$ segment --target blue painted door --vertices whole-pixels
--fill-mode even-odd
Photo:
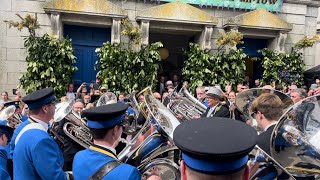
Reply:
[[[268,40],[266,39],[260,39],[244,38],[243,41],[245,43],[238,45],[238,48],[243,48],[245,54],[246,54],[250,57],[246,62],[247,70],[246,74],[250,76],[253,80],[262,78],[263,70],[262,65],[260,60],[254,61],[253,62],[250,58],[255,57],[260,57],[263,55],[257,51],[266,48],[267,48],[268,42]]]
[[[98,57],[95,51],[97,47],[102,47],[103,43],[111,40],[111,28],[104,28],[88,27],[69,25],[64,25],[64,36],[72,39],[72,43],[75,53],[76,58],[77,56],[76,63],[76,67],[79,69],[73,75],[73,82],[75,83],[75,87],[78,87],[81,83],[85,82],[90,83],[95,81],[97,70],[95,70],[95,64],[98,59]]]

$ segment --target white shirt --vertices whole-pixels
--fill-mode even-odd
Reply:
[[[33,120],[40,124],[44,127],[47,132],[48,130],[48,123],[42,121],[38,119],[31,116],[32,120]]]
[[[279,122],[274,122],[265,127],[264,131],[267,131],[268,128],[278,123]]]
[[[95,145],[98,145],[107,149],[111,151],[116,155],[116,150],[113,148],[105,145],[97,144]]]
[[[67,92],[66,95],[67,96],[69,101],[75,100],[76,96],[75,97],[75,93],[71,92]]]
[[[211,115],[219,104],[219,103],[214,106],[215,107],[210,108],[208,112],[206,117],[210,117]]]

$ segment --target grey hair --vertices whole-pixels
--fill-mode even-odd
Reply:
[[[306,90],[302,88],[296,88],[298,89],[293,89],[292,88],[291,93],[294,92],[298,93],[301,98],[306,98],[308,96]]]

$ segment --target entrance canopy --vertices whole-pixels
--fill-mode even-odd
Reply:
[[[108,1],[104,0],[53,0],[44,8],[46,12],[59,12],[77,14],[95,15],[111,17],[126,17],[127,15],[126,11],[124,10],[120,7]]]
[[[227,19],[224,23],[223,27],[239,27],[244,28],[261,29],[274,30],[278,30],[287,32],[292,30],[292,24],[289,23],[280,18],[264,9],[257,9],[257,10],[246,13]]]
[[[190,24],[198,24],[213,25],[217,25],[218,23],[218,19],[203,11],[197,8],[185,3],[177,1],[169,3],[168,3],[150,8],[145,10],[139,11],[136,18],[138,20],[158,21],[169,22],[176,22]]]

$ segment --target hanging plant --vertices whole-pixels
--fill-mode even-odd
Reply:
[[[24,47],[26,48],[27,54],[26,60],[27,64],[27,70],[20,78],[20,87],[24,89],[26,93],[30,93],[41,88],[52,87],[54,88],[56,96],[59,98],[64,95],[67,90],[67,86],[72,80],[72,73],[78,69],[72,65],[76,62],[75,59],[74,52],[72,46],[71,41],[67,39],[60,40],[53,36],[46,34],[41,37],[36,37],[35,32],[39,27],[36,16],[34,17],[28,14],[24,19],[19,14],[18,17],[23,20],[21,22],[5,21],[11,25],[9,26],[17,27],[19,31],[26,27],[31,35],[24,40]]]

